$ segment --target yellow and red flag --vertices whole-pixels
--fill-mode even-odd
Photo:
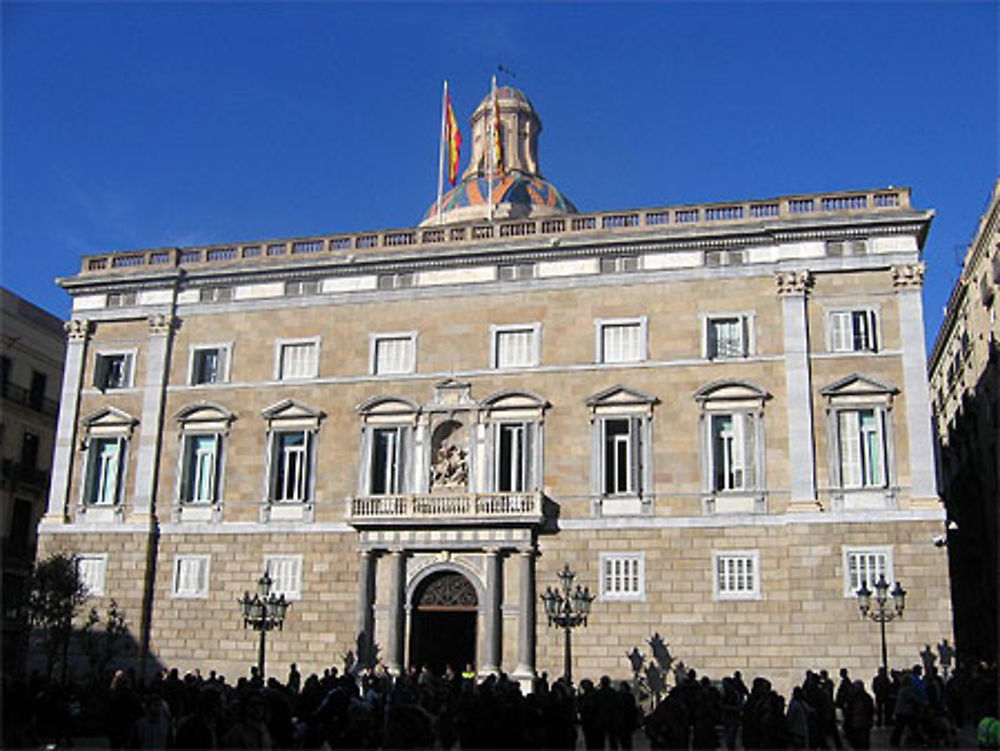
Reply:
[[[448,166],[448,176],[450,182],[453,186],[456,182],[459,165],[462,139],[458,123],[453,111],[450,96],[446,94],[445,115],[445,141],[447,150]]]
[[[504,161],[499,114],[499,104],[497,90],[494,79],[492,107],[493,105],[493,138],[494,160],[499,178],[504,178]]]

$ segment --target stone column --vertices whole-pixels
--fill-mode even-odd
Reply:
[[[153,513],[155,508],[167,375],[170,358],[170,352],[176,319],[171,313],[162,313],[149,316],[149,336],[146,355],[146,378],[143,387],[142,412],[139,433],[135,493],[131,511],[136,517],[147,517]]]
[[[481,662],[480,673],[496,673],[500,670],[502,637],[501,628],[502,573],[500,551],[496,548],[486,549],[486,599],[484,611],[484,653]]]
[[[514,675],[518,679],[530,681],[535,675],[536,596],[535,591],[535,551],[531,548],[518,551],[520,572],[520,590],[518,624],[518,660]]]
[[[90,330],[90,323],[87,319],[75,318],[64,324],[67,340],[58,418],[47,512],[42,521],[42,525],[59,524],[67,522],[70,503],[69,494],[77,440],[77,422],[80,396],[86,359],[86,346]]]
[[[923,262],[892,267],[893,286],[896,294],[900,327],[900,345],[902,349],[903,387],[910,473],[910,500],[920,505],[937,505],[933,440],[924,337],[924,326],[921,294],[925,267]]]
[[[816,487],[815,454],[815,437],[813,415],[811,372],[809,357],[807,298],[813,279],[808,269],[789,272],[779,272],[776,277],[778,295],[781,299],[782,311],[787,407],[787,424],[789,451],[790,511],[819,510]]]
[[[374,612],[375,578],[374,580],[375,562],[372,550],[361,550],[360,557],[356,611],[356,653],[359,666],[363,668],[371,666],[373,662],[372,650],[374,629]]]
[[[404,673],[404,633],[406,573],[406,557],[401,549],[391,550],[389,557],[390,575],[389,608],[388,613],[388,651],[386,661],[386,666],[390,673],[397,676]]]

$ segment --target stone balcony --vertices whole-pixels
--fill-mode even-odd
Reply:
[[[445,527],[486,525],[491,526],[536,526],[544,521],[544,496],[540,493],[461,493],[446,493],[369,496],[351,498],[348,505],[348,522],[357,528],[388,527]]]

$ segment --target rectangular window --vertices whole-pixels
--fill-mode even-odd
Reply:
[[[33,371],[30,389],[28,397],[28,406],[41,412],[43,405],[47,380],[46,374],[37,371]]]
[[[524,423],[500,423],[495,425],[495,478],[494,487],[497,492],[524,492],[528,487],[528,425]]]
[[[206,346],[193,349],[191,364],[191,376],[190,381],[191,385],[197,385],[221,383],[228,380],[227,372],[228,360],[228,348],[220,346]]]
[[[635,600],[644,598],[644,555],[640,553],[602,553],[600,557],[600,599],[605,600]]]
[[[603,491],[605,495],[636,495],[642,490],[639,486],[641,450],[641,421],[637,418],[610,418],[602,421],[603,467]]]
[[[872,309],[857,309],[844,311],[835,311],[829,314],[830,338],[830,347],[833,352],[874,352],[878,350],[877,329],[877,318],[876,311]]]
[[[373,370],[374,375],[401,374],[413,373],[415,369],[415,337],[411,334],[403,335],[375,335],[373,349]]]
[[[864,584],[872,591],[880,575],[884,575],[888,583],[893,583],[892,558],[892,547],[875,547],[871,548],[843,548],[845,586],[844,597],[855,597],[857,591]]]
[[[280,344],[279,379],[284,380],[303,379],[316,377],[318,373],[318,354],[319,346],[317,341],[307,341],[305,342],[290,342]]]
[[[233,288],[230,286],[210,286],[200,288],[199,293],[201,302],[224,302],[232,300],[233,294]]]
[[[0,355],[0,395],[6,397],[8,393],[10,381],[10,376],[13,369],[13,361],[7,355]]]
[[[272,500],[279,502],[301,502],[309,500],[310,448],[311,434],[305,430],[274,433],[274,447],[272,461]]]
[[[40,440],[38,435],[32,432],[27,431],[23,433],[21,449],[21,468],[27,473],[33,473],[37,468]]]
[[[645,319],[622,321],[598,321],[599,337],[599,362],[608,363],[616,363],[637,362],[646,359],[646,350]]]
[[[756,420],[754,415],[746,413],[714,414],[710,416],[711,424],[711,433],[712,489],[717,492],[749,490],[756,486]]]
[[[219,461],[221,437],[217,434],[185,436],[183,444],[183,456],[181,501],[187,503],[212,503],[218,500],[218,485],[220,465]]]
[[[493,331],[494,341],[494,367],[501,368],[532,367],[538,364],[538,329],[536,325],[526,326],[494,327]]]
[[[625,255],[621,256],[603,257],[600,260],[600,269],[601,273],[618,273],[633,272],[638,270],[638,256],[632,255]]]
[[[320,284],[319,280],[290,280],[285,283],[285,295],[290,297],[299,296],[309,296],[318,294],[320,290]]]
[[[123,459],[125,439],[121,437],[92,437],[90,441],[88,453],[88,468],[85,499],[88,504],[103,505],[116,505],[119,501],[123,467]]]
[[[514,281],[533,278],[535,274],[535,265],[532,263],[520,263],[516,264],[502,264],[498,266],[498,279],[501,281]]]
[[[277,595],[284,595],[287,600],[295,600],[301,598],[302,555],[267,555],[265,559],[265,568],[272,581],[272,591]]]
[[[837,413],[837,422],[839,461],[841,488],[874,488],[886,486],[885,441],[884,437],[883,412],[878,409],[843,410]]]
[[[718,552],[714,554],[714,566],[715,570],[714,587],[716,599],[757,599],[760,595],[759,568],[759,553],[755,551],[745,552]]]
[[[130,388],[132,385],[133,357],[132,353],[107,353],[97,355],[94,380],[95,387],[103,391],[109,390]]]
[[[393,495],[401,492],[402,447],[402,429],[398,427],[376,428],[372,431],[372,454],[371,473],[369,491],[371,495]]]
[[[179,598],[207,598],[209,577],[210,557],[202,555],[185,556],[175,556],[173,576],[173,596]]]
[[[706,354],[709,359],[716,359],[746,357],[750,352],[749,341],[749,319],[745,316],[722,316],[708,318],[706,326]]]
[[[76,559],[76,566],[79,579],[90,596],[104,596],[106,592],[106,582],[107,554],[91,554],[77,554]]]

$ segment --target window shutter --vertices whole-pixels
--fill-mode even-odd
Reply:
[[[831,314],[830,320],[831,330],[831,349],[834,351],[846,351],[850,350],[852,345],[851,326],[851,315],[847,312],[836,312]]]
[[[535,492],[540,484],[540,479],[536,475],[535,459],[536,431],[538,426],[534,423],[524,423],[523,428],[522,468],[522,491]]]
[[[754,489],[758,486],[756,473],[758,464],[757,457],[757,433],[758,419],[756,415],[745,413],[742,418],[744,438],[743,447],[743,468],[744,476],[743,489]]]
[[[128,388],[133,386],[134,378],[133,355],[129,353],[123,357],[123,370],[121,388]]]
[[[634,417],[629,420],[630,475],[628,492],[632,494],[641,495],[643,490],[642,484],[643,460],[642,423],[640,418]]]
[[[714,320],[709,320],[707,324],[707,355],[710,360],[719,356],[719,334],[718,329],[719,323]]]
[[[862,483],[862,475],[859,415],[858,411],[840,411],[838,415],[838,446],[840,454],[841,487],[850,488],[860,487]]]
[[[408,473],[412,440],[412,430],[409,426],[399,428],[398,432],[397,449],[397,462],[396,471],[397,475],[395,484],[396,488],[396,493],[405,493],[409,492],[410,488]]]
[[[94,386],[103,391],[107,386],[108,372],[108,360],[106,357],[98,355],[96,359],[94,375]]]

